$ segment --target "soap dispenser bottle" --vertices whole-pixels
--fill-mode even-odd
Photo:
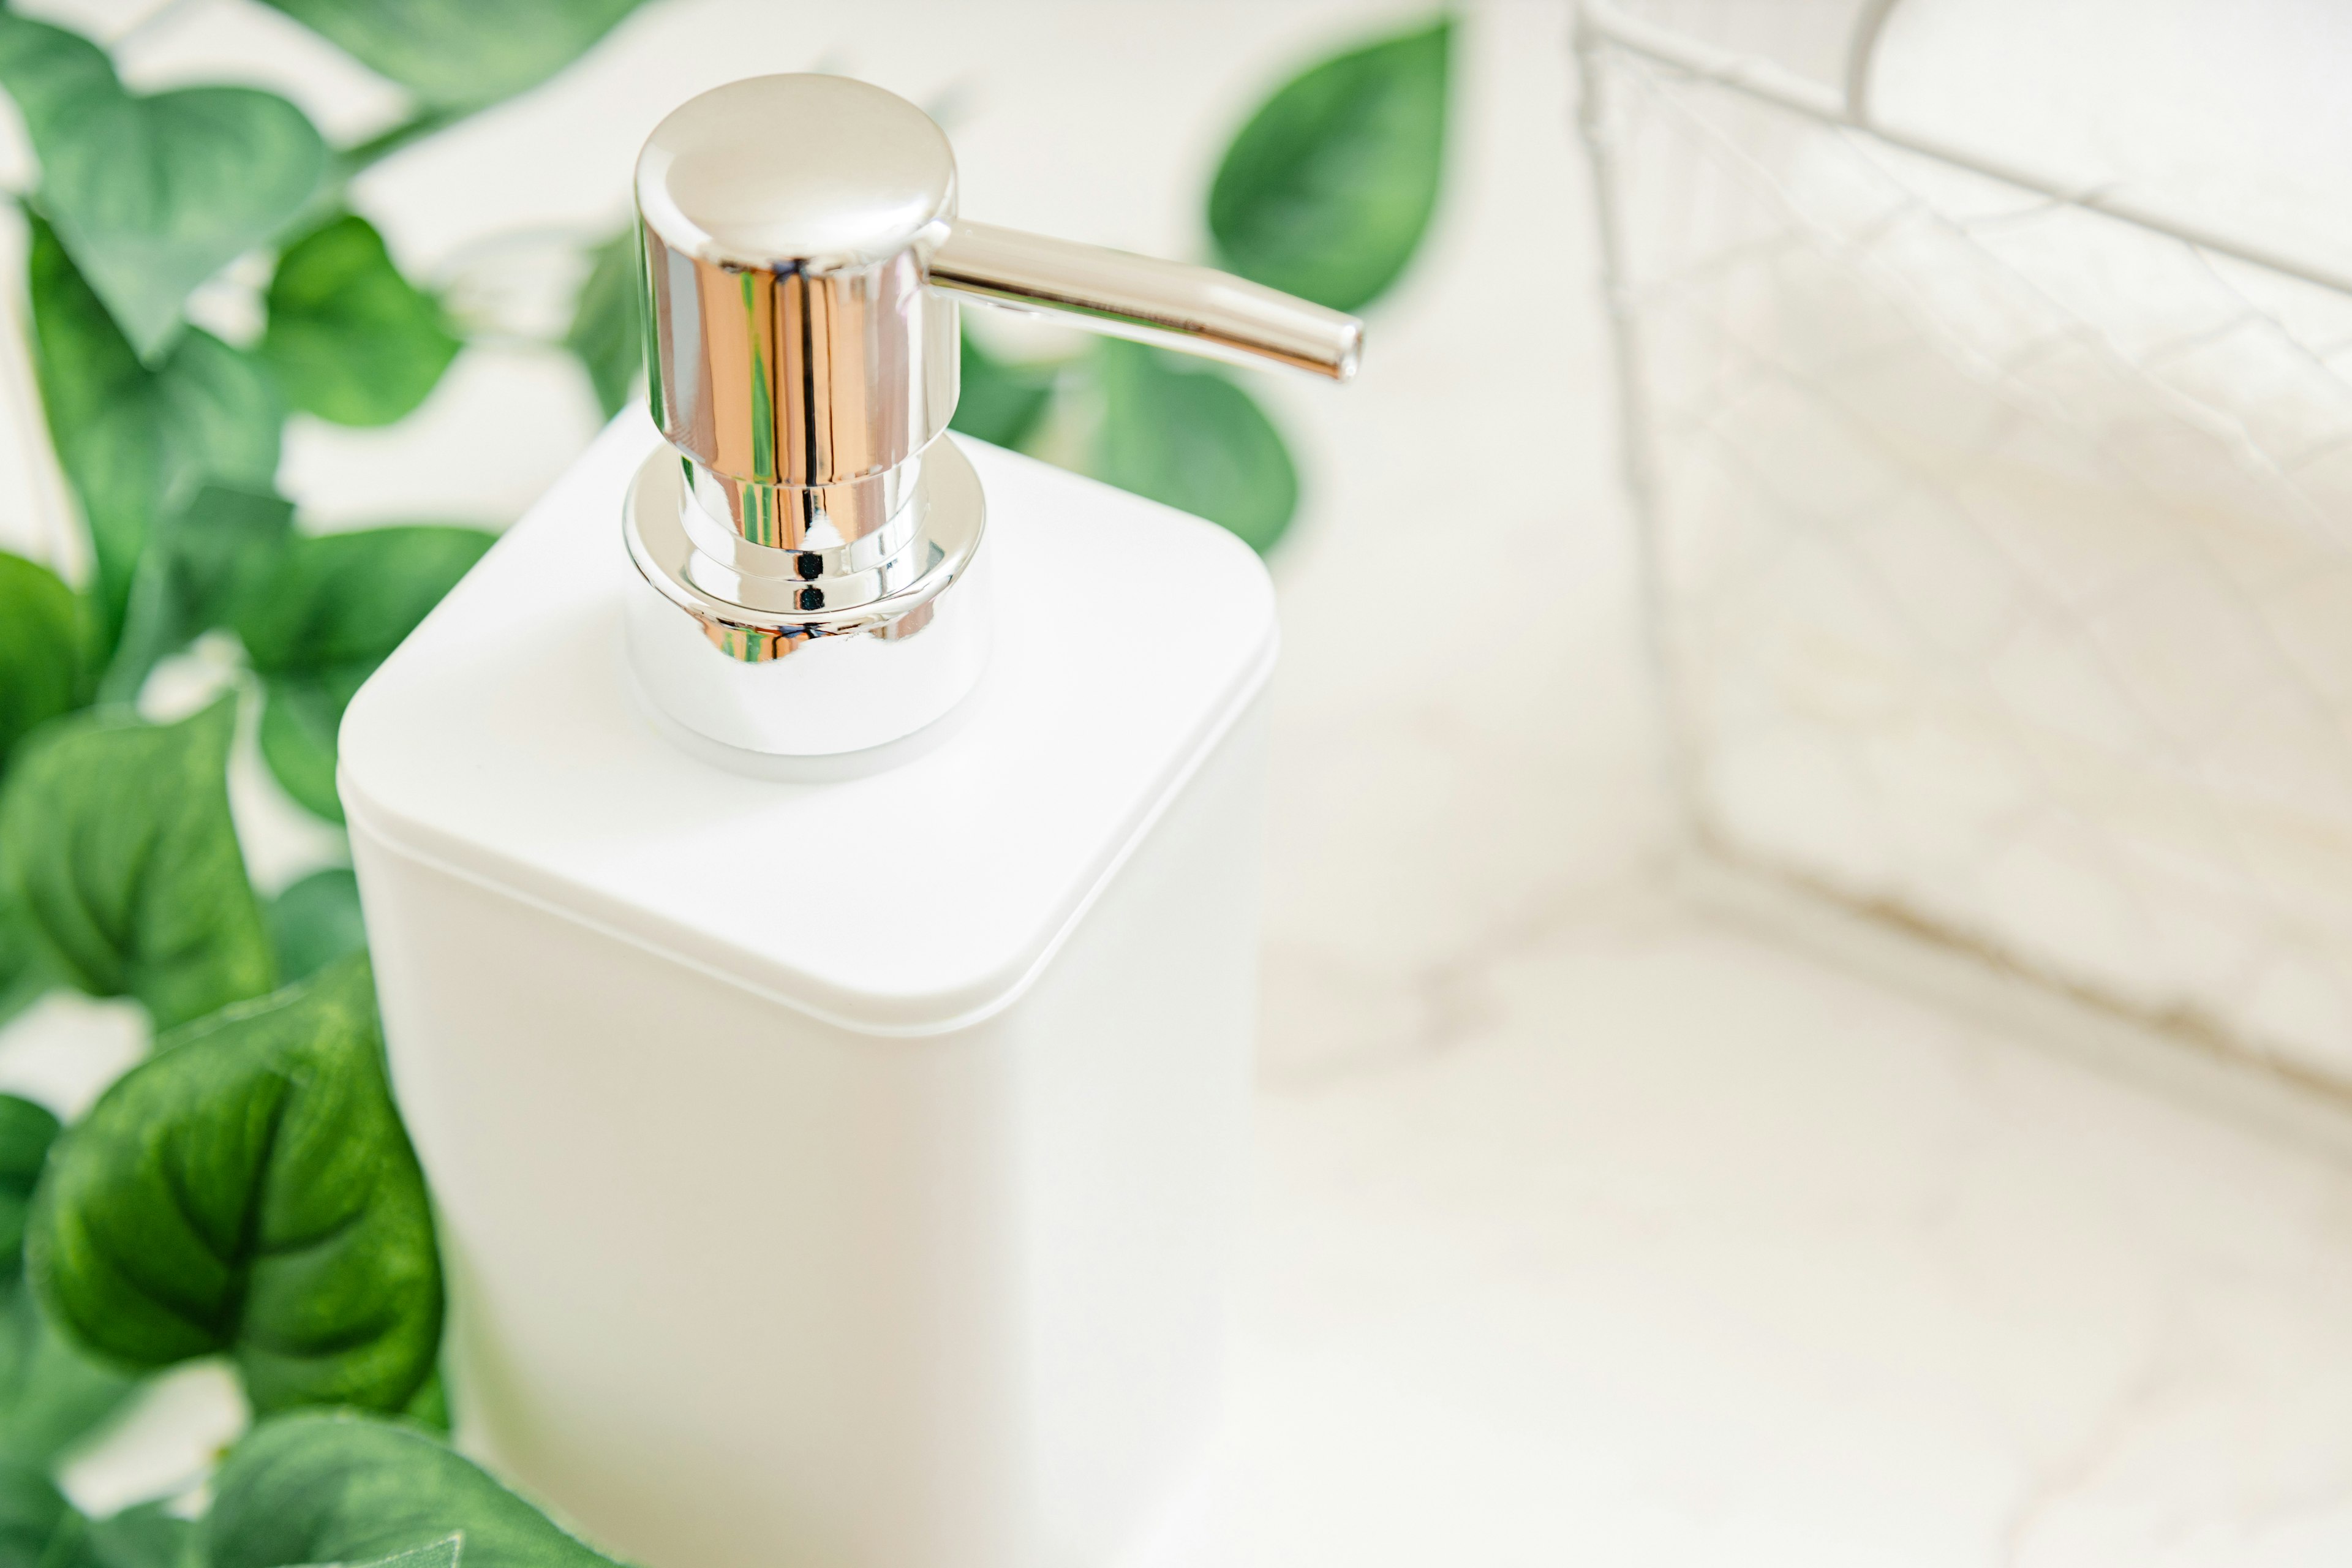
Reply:
[[[1223,275],[961,221],[950,144],[910,104],[852,79],[803,74],[743,80],[688,101],[655,130],[636,169],[652,415],[624,414],[369,682],[347,710],[340,771],[398,1098],[434,1187],[451,1289],[450,1352],[459,1441],[611,1550],[654,1568],[1094,1568],[1135,1560],[1201,1470],[1215,1415],[1224,1264],[1245,1132],[1266,682],[1277,639],[1269,582],[1250,550],[1213,525],[945,431],[958,395],[959,300],[1046,311],[1106,331],[1348,376],[1360,342],[1354,320]]]

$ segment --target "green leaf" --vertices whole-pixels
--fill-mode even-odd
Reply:
[[[1222,524],[1264,553],[1283,535],[1295,512],[1299,487],[1294,465],[1276,429],[1246,394],[1222,372],[1132,343],[1108,339],[1096,346],[1092,367],[1102,406],[1088,469],[1097,479]]]
[[[486,531],[452,525],[415,524],[376,528],[300,539],[237,626],[255,667],[268,672],[316,672],[361,663],[371,668],[390,654],[496,541]]]
[[[347,213],[331,219],[291,245],[281,256],[268,294],[268,322],[260,350],[291,405],[346,426],[380,426],[402,418],[424,402],[461,347],[436,299],[412,285],[395,268],[378,231],[362,217]]]
[[[1453,21],[1443,17],[1431,25],[1328,59],[1283,86],[1253,116],[1229,147],[1211,190],[1208,222],[1223,264],[1241,275],[1342,310],[1358,310],[1389,289],[1420,244],[1434,209],[1443,169]]]
[[[81,1568],[202,1568],[198,1526],[194,1521],[173,1516],[163,1502],[151,1502],[131,1508],[88,1525]]]
[[[378,1558],[357,1568],[457,1568],[464,1546],[464,1535],[454,1532],[441,1540]]]
[[[86,1522],[45,1473],[32,1466],[0,1463],[0,1568],[76,1568]]]
[[[58,1143],[37,1194],[26,1246],[29,1272],[49,1309],[86,1345],[127,1365],[152,1368],[216,1352],[233,1357],[257,1412],[324,1404],[400,1410],[433,1374],[442,1323],[442,1283],[424,1179],[390,1096],[369,966],[355,956],[258,1005],[227,1010],[163,1040],[158,1054],[123,1076]]]
[[[263,1422],[237,1444],[214,1479],[215,1503],[203,1527],[205,1559],[212,1568],[284,1568],[287,1564],[376,1563],[461,1538],[461,1568],[610,1568],[611,1561],[571,1536],[476,1465],[413,1426],[344,1412],[291,1415]]]
[[[13,1278],[19,1269],[26,1215],[48,1150],[58,1133],[60,1125],[54,1114],[42,1106],[15,1095],[0,1094],[0,1280]]]
[[[639,239],[634,225],[595,247],[590,271],[582,287],[564,343],[586,368],[603,413],[611,417],[626,401],[643,363],[644,337],[639,303],[640,287]]]
[[[40,942],[5,871],[4,859],[0,859],[0,1024],[5,1024],[51,990],[56,983]]]
[[[278,497],[208,484],[181,510],[165,519],[153,532],[135,572],[122,634],[100,692],[108,700],[131,702],[154,665],[207,629],[228,624],[236,610],[257,592],[291,542],[292,506]]]
[[[355,875],[348,868],[329,868],[314,873],[286,889],[270,905],[268,918],[281,973],[290,981],[307,976],[342,956],[365,949],[365,935]]]
[[[83,603],[52,571],[24,557],[0,551],[0,773],[16,742],[38,724],[79,707],[88,697],[88,631]]]
[[[196,1551],[196,1526],[170,1514],[161,1501],[140,1505],[92,1522],[81,1515],[37,1465],[0,1460],[0,1568],[202,1568]]]
[[[38,380],[53,444],[82,507],[95,557],[100,647],[110,651],[121,634],[138,563],[158,519],[186,506],[207,478],[257,492],[270,489],[278,464],[283,412],[268,376],[256,359],[199,331],[186,332],[158,370],[146,370],[46,223],[32,222],[28,279]]]
[[[1055,384],[1058,367],[1002,361],[991,355],[966,331],[961,343],[961,393],[950,428],[1002,447],[1014,447],[1034,429],[1045,408]]]
[[[126,1402],[137,1381],[88,1358],[59,1331],[41,1309],[35,1292],[18,1279],[0,1284],[0,1468],[11,1463],[47,1467],[102,1426]]]
[[[191,331],[165,362],[153,384],[152,395],[165,461],[162,474],[161,511],[177,509],[207,477],[252,491],[270,491],[276,478],[284,408],[259,359],[203,332]]]
[[[293,800],[322,819],[340,824],[344,818],[335,781],[338,732],[341,712],[359,684],[353,681],[342,691],[316,678],[280,675],[268,679],[257,739],[262,758],[280,785]]]
[[[235,700],[227,698],[173,726],[151,725],[118,712],[87,713],[44,729],[23,750],[0,793],[0,898],[13,897],[33,931],[44,964],[59,979],[96,996],[134,996],[163,1029],[271,989],[275,966],[257,904],[247,882],[226,798],[226,766],[235,724]]]
[[[446,1371],[437,1367],[433,1374],[401,1413],[405,1418],[446,1437],[453,1428]]]
[[[199,87],[142,97],[124,91],[101,49],[71,32],[0,10],[0,84],[15,98],[42,168],[37,202],[140,355],[152,362],[174,333],[187,293],[233,258],[268,241],[306,205],[327,170],[327,148],[316,130],[293,104],[276,95],[240,87]]]
[[[503,0],[489,5],[477,0],[268,0],[272,5],[321,34],[372,68],[411,89],[429,106],[468,109],[510,97],[547,79],[594,44],[637,4],[639,0]]]
[[[300,539],[236,624],[254,665],[266,678],[268,696],[258,737],[263,756],[289,795],[322,817],[342,820],[333,782],[335,739],[344,708],[365,679],[495,541],[479,529],[417,523]]]
[[[58,1120],[45,1109],[15,1096],[0,1095],[0,1466],[47,1466],[118,1407],[132,1386],[130,1379],[89,1361],[58,1333],[22,1281],[20,1265],[24,1224],[37,1182],[58,1131]]]

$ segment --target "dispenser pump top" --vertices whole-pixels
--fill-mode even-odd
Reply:
[[[846,78],[803,73],[747,79],[701,94],[666,117],[646,143],[635,168],[650,411],[677,458],[634,489],[625,532],[640,574],[724,663],[773,667],[797,651],[835,650],[750,686],[655,628],[635,641],[639,679],[661,707],[706,735],[757,752],[830,752],[911,731],[970,688],[970,679],[904,674],[949,661],[941,597],[975,561],[985,511],[977,480],[944,433],[959,396],[960,300],[1053,316],[1096,331],[1230,360],[1276,363],[1344,381],[1356,370],[1362,328],[1356,319],[1219,271],[973,223],[959,216],[957,165],[946,136],[919,109],[884,90]],[[847,648],[870,637],[903,647],[887,668]],[[858,715],[815,737],[809,716],[824,709]],[[819,667],[865,669],[855,695]],[[968,602],[951,619],[969,626],[984,614]]]
[[[845,78],[803,74],[750,78],[699,95],[662,121],[643,149],[635,179],[646,263],[651,395],[657,423],[687,457],[736,482],[822,487],[881,474],[918,452],[948,424],[957,393],[954,312],[922,298],[933,289],[1000,306],[1064,315],[1077,325],[1221,357],[1275,361],[1343,380],[1354,373],[1362,331],[1355,319],[1223,273],[959,220],[955,159],[944,133],[917,108],[887,91]]]

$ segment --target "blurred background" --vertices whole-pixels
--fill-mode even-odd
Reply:
[[[1197,1527],[1234,1562],[2305,1563],[2352,1549],[2352,842],[2350,476],[2349,14],[2321,0],[1630,0],[1459,7],[1444,178],[1428,238],[1371,318],[1358,384],[1252,379],[1300,473],[1297,520],[1269,552],[1284,619],[1267,895],[1259,1188],[1228,1488]],[[624,222],[635,150],[669,107],[736,76],[815,68],[864,77],[929,108],[955,139],[968,216],[1161,255],[1210,257],[1202,210],[1223,149],[1265,96],[1317,59],[1425,23],[1429,8],[1342,0],[1077,4],[649,0],[559,76],[374,163],[348,196],[468,340],[419,408],[380,429],[293,416],[275,475],[301,527],[513,521],[603,423],[595,386],[562,343],[592,247]],[[103,41],[134,90],[234,80],[282,92],[342,146],[404,122],[415,96],[253,0],[42,0],[16,7]],[[46,437],[17,310],[0,354],[0,543],[81,572],[72,503]],[[0,1083],[70,1107],[144,1047],[135,1007],[54,994],[0,1031]],[[248,746],[231,771],[239,836],[265,895],[341,860],[341,834],[289,800]],[[197,1378],[71,1480],[88,1508],[136,1497],[222,1419]],[[231,342],[256,332],[268,274],[228,268],[190,310]],[[235,658],[202,639],[148,678],[145,704],[186,708]],[[1066,339],[972,310],[974,334],[1011,362],[1072,352]],[[0,126],[0,184],[28,189],[34,157],[18,124]],[[27,231],[10,218],[5,268],[20,278]]]

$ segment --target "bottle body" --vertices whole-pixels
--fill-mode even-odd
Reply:
[[[570,564],[611,539],[621,488],[651,438],[624,419],[352,704],[342,774],[397,1093],[435,1191],[452,1283],[452,1368],[461,1440],[614,1550],[655,1568],[797,1563],[936,1568],[1121,1561],[1192,1478],[1214,1419],[1227,1247],[1245,1136],[1270,605],[1256,563],[1205,525],[984,447],[1002,647],[958,731],[916,761],[867,778],[792,784],[738,776],[680,752],[627,699],[615,650],[627,571]],[[1108,546],[1072,561],[1045,548],[1060,528]]]

